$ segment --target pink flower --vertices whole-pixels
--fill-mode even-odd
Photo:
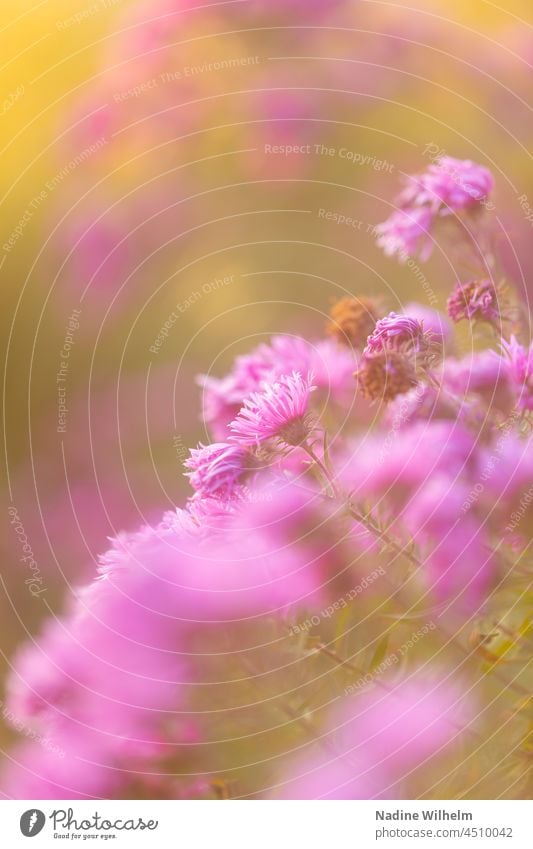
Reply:
[[[411,208],[397,210],[384,222],[376,227],[377,243],[384,251],[387,256],[397,255],[401,262],[405,262],[409,256],[419,254],[422,261],[428,259],[432,250],[431,229],[434,217],[430,209],[416,206]]]
[[[452,477],[444,471],[439,474],[431,476],[414,496],[406,508],[404,520],[422,554],[422,566],[418,578],[426,584],[435,598],[440,601],[457,602],[458,609],[468,608],[469,612],[481,608],[496,574],[496,559],[491,549],[486,527],[476,503],[471,507],[472,485]]]
[[[376,228],[378,243],[389,256],[397,254],[400,260],[419,253],[421,259],[426,260],[431,253],[432,247],[431,235],[435,225],[441,219],[454,214],[475,212],[480,209],[493,187],[493,177],[487,169],[469,160],[461,160],[443,156],[437,163],[430,165],[423,173],[407,177],[407,186],[397,199],[399,208],[382,224]]]
[[[487,278],[480,280],[473,280],[466,283],[458,282],[448,300],[447,304],[448,314],[455,323],[463,319],[471,321],[482,320],[494,324],[499,324],[501,320],[500,302],[501,298],[493,282]]]
[[[514,385],[517,397],[516,403],[519,410],[529,410],[533,409],[533,342],[527,350],[520,344],[514,335],[512,335],[509,343],[502,339],[502,346],[503,352],[510,365],[510,369],[511,379]]]
[[[192,449],[189,457],[185,462],[185,466],[189,470],[186,474],[189,478],[191,485],[200,497],[228,497],[232,495],[239,481],[246,471],[245,464],[247,457],[247,452],[238,446],[222,443],[215,443],[207,446],[200,445],[199,449]]]
[[[447,358],[443,366],[443,383],[447,390],[458,399],[468,395],[477,396],[477,404],[481,401],[487,410],[496,410],[505,414],[510,412],[514,402],[514,392],[511,377],[511,370],[508,362],[493,351],[481,351],[460,360],[452,358]]]
[[[281,784],[283,799],[339,799],[407,798],[401,783],[413,769],[446,752],[459,740],[471,717],[472,709],[456,685],[439,674],[419,673],[389,689],[375,688],[369,693],[345,699],[330,718],[320,748],[314,743],[314,749],[294,761]]]
[[[428,384],[419,383],[416,387],[403,394],[396,396],[388,406],[385,415],[386,423],[396,431],[400,428],[418,421],[430,421],[436,419],[446,419],[451,420],[457,418],[459,414],[457,407],[451,395]]]
[[[429,166],[424,173],[408,177],[408,184],[401,197],[403,204],[419,206],[429,206],[442,215],[460,212],[477,206],[489,197],[494,185],[494,181],[491,172],[486,168],[470,160],[462,160],[447,156],[443,156]]]
[[[307,416],[310,392],[316,387],[311,386],[311,378],[304,379],[299,372],[294,371],[289,375],[285,375],[275,382],[265,384],[262,392],[253,393],[246,399],[242,408],[236,419],[228,426],[233,433],[229,440],[244,446],[256,446],[274,437],[289,445],[300,445],[312,431]]]
[[[422,305],[416,302],[411,302],[404,307],[403,314],[421,322],[426,332],[430,332],[432,341],[439,343],[443,345],[451,342],[453,331],[449,321],[445,315],[434,309]]]

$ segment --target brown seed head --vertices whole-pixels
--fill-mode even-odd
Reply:
[[[356,348],[363,348],[368,337],[372,332],[379,316],[374,300],[366,298],[345,297],[338,301],[332,308],[330,312],[330,319],[326,328],[328,334],[334,337],[343,344]]]
[[[407,392],[417,385],[418,381],[412,365],[408,357],[401,353],[388,351],[368,356],[362,357],[360,369],[355,373],[362,396],[372,401],[379,400],[390,401],[400,394]]]

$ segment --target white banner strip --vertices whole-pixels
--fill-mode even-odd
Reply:
[[[370,846],[421,849],[440,847],[498,847],[510,849],[532,849],[533,802],[527,801],[346,802],[222,801],[119,801],[0,802],[1,845],[9,849],[20,846],[45,847],[68,844],[127,847],[212,847],[216,849],[322,849],[351,847],[365,849]]]

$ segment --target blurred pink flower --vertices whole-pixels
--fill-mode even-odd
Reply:
[[[433,222],[433,213],[427,207],[413,207],[405,209],[398,209],[384,222],[376,227],[377,243],[384,251],[387,256],[397,255],[401,262],[405,262],[408,257],[418,254],[423,262],[428,259],[432,251],[431,229]]]
[[[509,342],[502,340],[502,347],[503,353],[510,365],[510,369],[511,379],[514,385],[516,394],[516,405],[519,410],[529,410],[533,409],[533,342],[528,348],[524,348],[518,341],[514,335],[512,335]]]
[[[386,351],[424,352],[428,348],[429,340],[423,325],[418,319],[392,312],[377,321],[375,328],[367,340],[363,355],[368,356]]]
[[[440,676],[419,673],[387,690],[376,687],[370,693],[344,699],[330,717],[325,735],[314,746],[314,750],[295,760],[281,784],[283,797],[287,799],[363,799],[404,797],[401,783],[414,768],[423,765],[458,741],[470,720],[472,712],[469,704],[456,685]]]
[[[234,492],[238,482],[245,472],[245,464],[247,456],[247,452],[238,446],[221,443],[215,443],[205,446],[201,445],[196,449],[191,449],[190,456],[184,464],[188,471],[186,475],[199,496],[229,497]]]

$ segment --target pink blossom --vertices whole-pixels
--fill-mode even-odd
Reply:
[[[388,316],[378,320],[374,330],[367,340],[367,344],[363,352],[364,357],[385,351],[411,351],[420,352],[428,349],[428,337],[425,332],[423,324],[416,318],[391,312]]]
[[[493,188],[494,182],[491,172],[486,168],[470,160],[462,160],[449,156],[442,156],[421,174],[409,177],[407,186],[400,198],[405,205],[428,206],[444,215],[460,212],[477,206],[488,198]]]
[[[310,426],[307,420],[310,393],[315,387],[311,385],[311,378],[304,379],[299,372],[294,371],[289,375],[284,375],[278,381],[265,384],[262,391],[253,393],[246,399],[237,417],[229,426],[232,433],[230,440],[243,446],[256,446],[263,442],[275,437],[290,445],[297,445],[302,443],[310,433]]]
[[[386,221],[376,227],[377,243],[384,251],[387,256],[397,255],[402,262],[406,261],[408,257],[418,254],[423,261],[429,258],[432,250],[431,230],[434,216],[430,208],[413,206],[405,209],[399,209],[392,213]]]
[[[496,574],[496,559],[491,549],[487,532],[488,527],[483,521],[475,504],[471,507],[472,486],[465,481],[458,480],[444,472],[431,476],[414,496],[405,510],[404,521],[418,545],[422,555],[421,573],[417,576],[426,585],[437,600],[457,602],[459,608],[478,609],[483,604]]]
[[[447,358],[443,366],[443,383],[449,393],[458,398],[473,395],[489,410],[493,409],[506,414],[510,412],[514,402],[514,394],[509,363],[493,351],[479,351],[460,360],[451,357]]]
[[[200,445],[199,449],[192,449],[189,458],[185,461],[185,465],[188,470],[187,475],[192,486],[200,496],[208,496],[227,497],[231,495],[245,471],[247,452],[239,447],[225,443],[216,443],[206,446]]]
[[[417,320],[423,325],[425,332],[431,332],[431,340],[440,344],[451,343],[452,339],[453,331],[449,321],[445,315],[438,311],[429,307],[424,306],[416,302],[409,302],[403,310],[403,314]]]
[[[407,177],[405,188],[396,201],[399,208],[383,223],[376,228],[378,243],[389,257],[396,254],[402,262],[409,256],[417,254],[425,261],[431,253],[433,231],[439,220],[453,214],[469,213],[479,210],[492,190],[493,180],[491,173],[485,168],[469,160],[460,160],[447,156],[441,158],[420,174]]]
[[[313,749],[293,762],[281,785],[284,799],[361,799],[405,797],[402,782],[414,768],[428,762],[459,740],[471,717],[472,709],[456,685],[443,678],[441,674],[430,674],[426,671],[385,690],[377,687],[369,693],[344,699],[331,716],[320,746],[315,743]]]
[[[516,394],[516,405],[519,410],[529,410],[533,409],[533,342],[528,348],[524,348],[518,341],[514,335],[512,335],[509,343],[502,339],[502,347],[504,355],[509,362],[510,368],[511,379],[514,385]]]
[[[263,383],[273,382],[295,370],[303,375],[313,373],[314,383],[322,398],[344,405],[353,398],[355,360],[351,352],[335,344],[333,340],[321,340],[317,342],[310,342],[298,336],[273,336],[269,344],[261,344],[249,354],[238,356],[230,373],[222,378],[202,375],[198,380],[203,389],[203,418],[217,442],[228,439],[228,425],[238,414],[244,402],[252,393],[260,391]]]

